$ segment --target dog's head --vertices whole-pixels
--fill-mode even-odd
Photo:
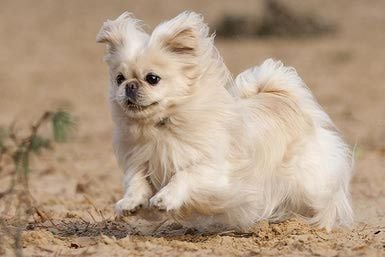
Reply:
[[[172,19],[157,26],[150,35],[143,30],[140,22],[126,12],[113,21],[108,20],[103,25],[97,37],[97,42],[106,43],[107,47],[106,61],[109,65],[111,81],[110,97],[111,103],[120,107],[129,119],[147,119],[153,116],[164,117],[180,104],[193,95],[202,74],[206,72],[214,53],[213,38],[208,35],[208,28],[200,15],[192,12],[185,12]]]

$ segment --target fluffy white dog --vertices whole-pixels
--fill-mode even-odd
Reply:
[[[110,71],[110,101],[113,119],[116,125],[113,142],[119,163],[125,173],[125,195],[116,205],[117,215],[124,215],[132,213],[139,208],[149,206],[168,211],[179,217],[188,219],[198,214],[236,228],[246,228],[261,219],[278,221],[293,215],[303,216],[311,222],[328,229],[336,225],[348,225],[353,221],[349,198],[349,183],[352,171],[351,153],[328,116],[321,108],[294,69],[270,59],[258,66],[242,72],[234,81],[213,43],[214,37],[208,34],[209,29],[200,15],[192,12],[185,12],[157,26],[149,36],[141,27],[140,22],[127,13],[104,23],[97,37],[97,41],[108,45],[106,60]]]

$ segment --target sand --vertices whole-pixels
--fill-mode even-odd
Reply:
[[[184,228],[170,220],[154,217],[147,221],[138,216],[114,220],[113,205],[122,195],[122,175],[117,166],[111,146],[112,124],[106,99],[108,72],[101,58],[105,47],[95,43],[95,36],[104,20],[116,16],[125,10],[132,11],[151,26],[188,8],[203,13],[211,26],[222,13],[235,13],[252,14],[260,5],[254,1],[171,1],[18,1],[2,0],[0,12],[0,125],[6,125],[16,119],[21,127],[36,119],[43,111],[65,105],[76,117],[79,125],[68,144],[55,146],[55,152],[45,152],[33,160],[30,182],[30,189],[35,201],[35,205],[48,219],[37,216],[22,232],[24,256],[385,256],[385,32],[385,2],[380,0],[364,1],[289,1],[292,7],[321,15],[337,24],[337,33],[317,38],[285,39],[266,38],[217,40],[216,43],[230,70],[235,74],[270,57],[283,60],[286,64],[294,66],[355,150],[355,173],[352,182],[352,195],[356,221],[351,229],[335,229],[330,233],[310,226],[298,220],[290,220],[277,224],[259,223],[247,233],[226,232],[211,234]],[[4,236],[0,245],[0,255],[13,256],[12,240]],[[7,205],[0,201],[0,211],[10,227],[14,224],[12,218],[3,213]],[[9,180],[9,175],[0,172],[0,188],[4,189]]]

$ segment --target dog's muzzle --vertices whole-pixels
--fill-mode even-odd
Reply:
[[[132,80],[127,83],[125,87],[125,94],[128,100],[132,103],[136,101],[138,89],[139,89],[139,82],[135,80]]]

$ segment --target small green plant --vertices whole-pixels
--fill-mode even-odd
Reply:
[[[0,200],[4,198],[9,198],[5,210],[14,209],[14,216],[12,219],[14,224],[9,224],[3,215],[0,216],[0,238],[6,235],[12,238],[14,242],[15,256],[22,256],[22,247],[21,234],[30,216],[36,212],[40,216],[43,214],[33,206],[32,196],[29,192],[28,180],[30,172],[30,160],[32,155],[37,155],[41,153],[43,149],[53,150],[52,144],[56,142],[61,143],[66,141],[71,131],[75,124],[74,120],[68,112],[62,110],[58,110],[53,112],[49,111],[43,113],[38,120],[31,125],[26,134],[16,133],[15,124],[11,124],[8,128],[0,127],[0,176],[8,175],[11,176],[10,184],[7,189],[0,191]],[[51,135],[46,135],[41,132],[41,128],[45,126],[51,126]],[[1,230],[6,233],[2,235]],[[11,162],[11,166],[6,164]]]

